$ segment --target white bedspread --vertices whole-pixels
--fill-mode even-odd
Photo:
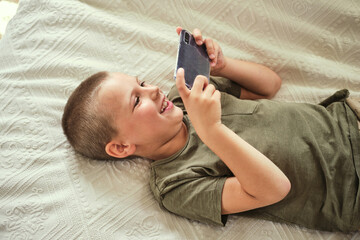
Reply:
[[[181,26],[189,30],[197,27],[203,30],[203,34],[217,40],[221,45],[225,55],[265,64],[277,72],[283,78],[283,85],[275,99],[286,101],[309,102],[316,103],[338,89],[347,88],[356,96],[360,96],[360,2],[356,0],[258,0],[251,1],[211,0],[172,1],[140,0],[105,1],[95,0],[71,1],[67,0],[21,0],[17,14],[10,22],[0,45],[0,239],[311,239],[360,239],[360,233],[346,234],[314,231],[294,226],[231,215],[226,228],[203,224],[178,217],[160,208],[150,192],[148,182],[150,162],[142,159],[119,162],[101,162],[83,158],[74,152],[63,135],[60,121],[67,98],[77,85],[86,77],[100,70],[119,71],[139,77],[168,91],[174,82],[172,78],[175,62],[178,40],[174,27]]]

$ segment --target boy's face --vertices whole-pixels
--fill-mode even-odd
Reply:
[[[113,116],[116,126],[120,133],[118,138],[127,143],[135,144],[137,147],[142,146],[157,144],[171,140],[182,127],[183,113],[181,109],[172,104],[158,87],[149,85],[140,81],[135,77],[130,76],[120,73],[111,73],[109,77],[105,81],[99,91],[98,99],[101,105],[106,107],[108,112]]]

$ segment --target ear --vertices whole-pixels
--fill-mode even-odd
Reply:
[[[134,144],[123,144],[116,141],[112,140],[105,146],[105,150],[107,154],[116,158],[124,158],[128,156],[132,155],[135,153],[136,147]]]

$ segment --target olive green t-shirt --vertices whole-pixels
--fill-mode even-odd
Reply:
[[[238,100],[241,91],[240,86],[226,79],[219,78],[210,80],[221,92],[222,123],[228,127],[274,162],[286,175],[290,179],[292,187],[288,195],[281,201],[273,205],[246,212],[241,214],[282,222],[292,223],[315,229],[333,231],[353,231],[360,228],[360,193],[359,185],[360,157],[359,153],[360,139],[356,117],[344,101],[332,103],[326,107],[318,105],[302,103],[288,103],[269,100]],[[174,86],[167,97],[184,110],[184,121],[188,129],[188,137],[186,145],[178,152],[171,157],[153,162],[151,168],[150,185],[155,197],[162,207],[176,214],[195,220],[208,223],[226,224],[226,216],[221,216],[221,199],[222,189],[226,178],[234,176],[224,163],[200,140],[187,116],[186,111],[175,87]]]

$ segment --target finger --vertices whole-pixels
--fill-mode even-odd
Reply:
[[[205,40],[206,49],[210,59],[213,60],[216,58],[215,49],[214,43],[212,39],[208,38],[206,39]]]
[[[207,51],[210,61],[210,66],[212,67],[216,66],[218,58],[218,52],[219,50],[217,44],[211,39],[205,39],[205,42]]]
[[[207,84],[209,85],[205,88],[204,93],[205,97],[206,97],[210,98],[214,93],[216,89],[215,89],[214,85],[210,84]]]
[[[178,26],[176,29],[177,34],[180,35],[181,31],[182,31],[182,27]]]
[[[215,42],[213,42],[214,48],[214,54],[215,56],[214,61],[215,65],[217,64],[220,54],[221,48],[220,50],[220,46]]]
[[[220,50],[217,44],[214,41],[214,50],[215,48],[214,53],[215,57],[212,59],[211,60],[210,65],[211,67],[215,67],[217,64],[220,54]]]
[[[207,84],[207,79],[206,77],[202,75],[199,75],[195,78],[194,83],[192,89],[193,92],[199,93],[203,91],[203,89],[207,87],[208,83]]]
[[[180,96],[184,101],[184,98],[188,96],[190,94],[190,90],[186,87],[185,83],[184,70],[183,68],[179,68],[176,75],[176,86],[180,95]]]
[[[192,34],[197,44],[198,45],[202,45],[203,43],[202,34],[200,30],[196,28],[194,29]]]
[[[215,59],[211,60],[210,65],[211,67],[215,67],[217,63],[218,58],[216,57]]]
[[[221,99],[221,95],[220,91],[216,89],[213,94],[212,96],[215,100],[219,101]]]

